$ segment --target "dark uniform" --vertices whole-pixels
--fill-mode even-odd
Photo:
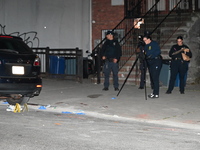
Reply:
[[[162,60],[161,55],[160,57],[161,52],[160,48],[157,42],[153,41],[149,42],[151,43],[145,45],[144,49],[146,54],[147,65],[149,70],[151,81],[153,88],[153,92],[150,96],[149,94],[149,98],[158,98],[159,96],[159,77],[162,65]]]
[[[109,87],[109,77],[112,70],[113,76],[113,84],[115,89],[117,90],[119,86],[118,79],[118,74],[119,68],[118,63],[122,54],[121,47],[118,42],[118,41],[114,39],[115,40],[109,40],[107,39],[103,45],[102,47],[101,56],[105,56],[106,58],[104,65],[104,79],[105,77],[104,84],[104,89]],[[117,59],[118,61],[116,64],[115,62],[114,64],[113,59]]]
[[[184,45],[184,44],[180,46],[177,44],[172,46],[169,52],[169,55],[172,59],[170,66],[171,70],[170,72],[171,72],[169,84],[168,89],[166,93],[166,94],[170,94],[172,91],[174,87],[176,78],[179,73],[180,85],[179,84],[180,92],[182,94],[184,94],[185,86],[186,82],[185,84],[186,74],[188,70],[188,67],[189,61],[184,61],[181,53],[184,53],[184,51],[182,51],[177,54],[173,55],[173,53],[178,51],[182,49],[183,48],[188,48],[189,50],[188,46]],[[190,57],[191,59],[192,55],[191,51],[187,52],[186,51],[186,55]]]

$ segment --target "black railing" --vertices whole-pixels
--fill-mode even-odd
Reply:
[[[187,0],[180,0],[174,5],[169,8],[171,9],[167,15],[162,13],[164,12],[158,10],[158,4],[161,0],[156,0],[156,1],[152,6],[147,12],[142,12],[146,9],[141,9],[141,19],[144,19],[144,24],[140,25],[140,29],[136,29],[135,27],[137,23],[137,21],[128,32],[127,31],[125,35],[121,40],[120,38],[120,43],[122,47],[123,55],[125,59],[122,59],[119,64],[119,65],[121,69],[132,56],[134,53],[137,46],[138,40],[137,36],[138,37],[139,35],[143,35],[145,31],[149,31],[155,40],[160,44],[161,48],[163,48],[168,41],[172,38],[174,33],[182,26],[185,20],[190,19],[190,15],[189,17],[188,14],[184,15],[185,11],[191,11],[192,9],[189,4],[189,0],[187,5],[185,5],[186,1]],[[170,29],[170,32],[165,32],[166,29]],[[145,3],[140,3],[140,5],[142,4],[146,5],[146,1],[143,2]],[[170,22],[174,22],[171,25]]]
[[[140,17],[142,12],[142,4],[143,0],[125,0],[124,3],[124,13],[126,18],[131,18]]]
[[[77,48],[73,49],[51,49],[48,47],[43,48],[39,47],[40,48],[32,48],[33,52],[39,56],[41,60],[41,72],[47,76],[50,77],[62,78],[69,79],[74,79],[79,82],[82,83],[83,79],[83,51]]]
[[[122,34],[120,39],[119,34],[114,37],[117,38],[120,43],[120,44],[122,47],[122,54],[123,56],[121,58],[120,63],[119,65],[121,66],[127,62],[127,57],[133,56],[135,47],[134,47],[137,42],[137,37],[133,37],[134,35],[134,31],[130,29],[132,29],[134,25],[134,17],[129,17],[125,15],[125,17],[111,30],[114,32],[120,30],[121,35]],[[97,83],[100,83],[100,79],[101,63],[100,53],[101,47],[106,38],[104,38],[92,51],[95,61],[97,79]],[[131,8],[131,12],[128,13],[132,15],[135,14],[139,14],[138,10],[138,6],[141,6],[143,0],[137,0],[137,4],[135,0],[135,6],[134,4]]]
[[[198,1],[195,1],[195,4],[191,4],[191,1],[187,0],[179,0],[178,2],[174,3],[175,2],[169,4],[169,13],[164,12],[159,10],[159,4],[160,0],[155,0],[155,2],[148,10],[147,5],[147,0],[136,1],[130,0],[125,0],[125,10],[126,8],[125,14],[128,16],[125,16],[123,20],[111,31],[115,31],[114,32],[118,29],[120,29],[124,30],[124,35],[122,38],[118,38],[119,42],[122,47],[122,55],[121,59],[119,63],[119,67],[122,68],[131,57],[135,54],[135,50],[137,46],[138,40],[138,36],[144,34],[144,31],[150,31],[153,38],[155,40],[159,43],[162,48],[164,47],[167,42],[168,41],[172,39],[174,34],[183,24],[185,20],[190,17],[188,14],[184,15],[185,11],[186,12],[197,11],[199,10],[199,6]],[[134,22],[135,18],[139,18],[144,19],[144,24],[140,25],[140,29],[135,28],[138,22]],[[101,47],[101,46],[105,40],[105,37],[93,50],[93,52],[98,51],[100,51]],[[97,76],[100,77],[100,65],[95,68],[99,68],[99,71],[97,71]],[[134,6],[130,6],[130,3],[134,4]],[[170,28],[170,31],[165,32],[165,30],[169,30]],[[101,59],[97,54],[98,59]],[[140,11],[137,11],[139,7]],[[198,3],[198,7],[197,9],[197,5]],[[97,80],[100,81],[100,79]]]
[[[139,30],[139,34],[143,34],[144,30],[152,32],[151,33],[152,38],[158,42],[161,48],[163,54],[165,54],[165,51],[166,47],[168,51],[169,44],[168,46],[167,43],[169,43],[174,42],[177,35],[177,34],[178,29],[180,32],[180,27],[186,25],[187,20],[190,20],[192,16],[185,12],[191,10],[188,6],[190,5],[183,5],[183,2],[185,2],[185,0],[179,0],[175,5],[171,6],[171,9],[167,15],[162,13],[156,10],[156,14],[157,13],[155,16],[155,11],[148,14],[151,14],[149,15],[144,16],[145,24],[142,26],[140,32]],[[179,34],[185,34],[183,33],[178,33]]]
[[[200,1],[199,0],[195,0],[195,4],[193,5],[195,8],[194,7],[195,11],[200,11]]]

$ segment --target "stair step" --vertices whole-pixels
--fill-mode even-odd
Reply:
[[[180,22],[177,22],[178,18],[174,15],[170,15],[161,26],[162,27],[157,30],[156,30],[152,36],[152,39],[155,40],[160,43],[161,49],[161,54],[164,60],[165,59],[171,59],[168,55],[170,49],[172,45],[176,44],[176,40],[177,36],[182,36],[186,35],[187,32],[189,27],[191,27],[191,26],[198,17],[192,17],[191,13],[182,13],[181,15]],[[123,84],[134,63],[136,59],[136,55],[134,54],[135,50],[133,47],[137,47],[137,41],[139,40],[133,40],[136,36],[137,34],[142,33],[141,35],[143,35],[144,31],[153,31],[154,29],[157,25],[165,16],[164,15],[158,18],[158,22],[156,22],[150,18],[145,17],[145,24],[141,24],[141,29],[137,31],[135,35],[130,35],[132,36],[131,38],[127,40],[128,46],[123,45],[123,50],[128,50],[125,52],[123,51],[123,56],[122,56],[120,61],[120,65],[124,65],[119,71],[118,75],[120,84]],[[136,65],[133,69],[128,79],[126,84],[137,85],[139,85],[140,81],[140,77],[139,60]],[[147,83],[150,83],[148,70],[146,75],[147,81]],[[103,74],[101,74],[101,84],[104,81]],[[93,83],[97,83],[97,80],[94,76],[93,80]],[[111,85],[112,83],[112,75],[111,73],[110,80]],[[129,55],[131,55],[132,54],[131,58]]]

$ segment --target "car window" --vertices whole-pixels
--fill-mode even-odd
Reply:
[[[8,49],[9,50],[13,50],[19,52],[19,54],[28,54],[33,53],[31,49],[22,41],[17,39],[12,39],[14,38],[8,39],[3,38],[1,39],[0,40],[0,49],[4,49],[4,50]]]

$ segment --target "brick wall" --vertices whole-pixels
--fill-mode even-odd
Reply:
[[[111,29],[112,29],[123,19],[124,15],[124,5],[114,6],[111,5],[111,0],[92,0],[92,46],[94,49],[94,40],[100,39],[101,41],[101,36],[102,30]]]

